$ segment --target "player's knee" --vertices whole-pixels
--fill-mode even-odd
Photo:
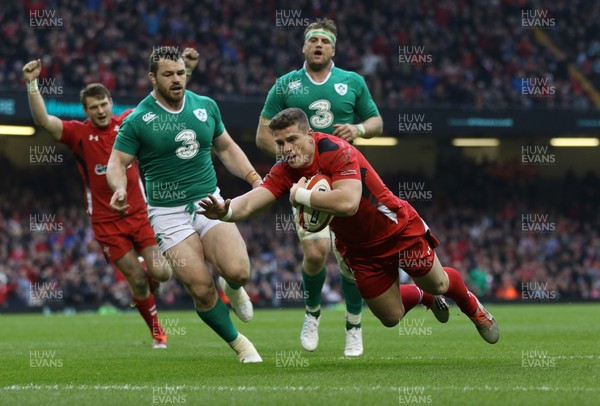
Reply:
[[[384,326],[389,328],[394,327],[398,324],[403,317],[404,316],[404,312],[396,310],[396,311],[389,312],[385,314],[378,317],[381,322]]]
[[[234,276],[229,278],[228,277],[228,282],[241,286],[245,286],[248,282],[250,277],[249,272],[241,270]]]
[[[325,264],[328,253],[328,249],[325,249],[321,247],[314,246],[304,250],[304,265],[305,269],[309,268],[318,271],[322,269]]]
[[[428,293],[432,294],[433,295],[441,295],[447,292],[449,285],[448,280],[441,280],[431,285],[430,289],[428,289]]]
[[[148,271],[151,275],[153,279],[159,282],[166,282],[171,278],[173,271],[171,267],[166,260],[163,262],[161,262],[159,266],[149,267]]]
[[[400,319],[399,317],[395,317],[391,316],[393,317],[386,317],[380,318],[381,323],[386,327],[390,328],[394,327],[399,323]]]
[[[138,275],[137,274],[134,278],[130,278],[129,283],[133,293],[137,297],[141,297],[145,296],[149,288],[147,277],[143,273]]]
[[[201,308],[209,306],[212,302],[215,289],[213,285],[205,283],[193,283],[195,284],[188,285],[187,288],[194,300],[196,306]]]

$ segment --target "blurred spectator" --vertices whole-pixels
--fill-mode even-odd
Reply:
[[[0,86],[22,88],[20,68],[29,60],[43,58],[43,78],[57,81],[68,91],[78,91],[85,83],[102,82],[116,97],[135,94],[142,99],[150,90],[146,77],[148,57],[154,47],[169,45],[198,48],[202,55],[198,70],[190,82],[190,89],[216,99],[251,98],[263,101],[277,76],[302,66],[302,55],[297,52],[302,47],[304,26],[282,27],[277,20],[277,11],[300,12],[299,22],[327,16],[336,20],[339,31],[338,47],[343,50],[334,57],[337,66],[363,73],[379,107],[466,106],[480,109],[519,108],[592,108],[591,98],[578,81],[569,76],[569,64],[576,66],[585,77],[600,88],[599,2],[544,0],[536,2],[452,0],[383,0],[376,2],[343,0],[325,3],[302,0],[292,4],[286,1],[244,3],[237,0],[205,2],[182,0],[175,4],[146,0],[136,2],[95,0],[84,2],[42,0],[34,2],[5,1],[0,15]],[[522,12],[526,8],[546,13],[553,25],[544,30],[536,30],[523,21]],[[552,98],[526,95],[528,79],[548,80],[538,90],[552,91]]]

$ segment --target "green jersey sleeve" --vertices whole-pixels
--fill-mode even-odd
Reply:
[[[284,97],[285,93],[282,89],[281,79],[278,79],[269,92],[262,111],[261,110],[261,115],[268,119],[272,119],[278,113],[286,108],[285,103]]]
[[[369,118],[378,116],[380,114],[363,77],[357,74],[357,79],[359,83],[359,91],[357,96],[356,105],[356,113],[361,121],[363,121]]]
[[[137,137],[134,122],[132,115],[128,115],[122,123],[119,129],[113,148],[120,151],[124,152],[130,155],[137,156],[140,146],[139,140]]]
[[[215,120],[215,128],[213,136],[213,139],[215,139],[224,133],[225,129],[224,123],[223,123],[221,114],[219,109],[218,106],[214,100],[211,100],[211,107],[214,114]]]

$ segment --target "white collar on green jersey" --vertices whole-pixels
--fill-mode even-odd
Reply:
[[[187,96],[184,92],[183,102],[181,108],[177,111],[173,111],[166,106],[165,106],[159,101],[156,98],[153,90],[150,94],[155,100],[156,104],[162,108],[162,109],[171,114],[178,114],[180,113],[184,110],[186,102]]]
[[[306,68],[306,60],[303,65],[304,70],[305,68],[305,73],[308,78],[313,84],[318,86],[321,85],[325,84],[329,79],[332,73],[332,70],[334,66],[335,66],[333,61],[331,61],[330,69],[329,73],[323,82],[319,83],[314,81],[310,76]]]

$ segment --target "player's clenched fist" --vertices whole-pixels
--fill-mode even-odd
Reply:
[[[110,203],[110,207],[115,211],[123,215],[127,215],[127,209],[131,206],[127,202],[127,192],[119,190],[112,195]]]
[[[199,54],[195,49],[191,48],[185,48],[185,49],[182,54],[184,61],[186,69],[186,70],[190,72],[194,70],[198,63],[199,58]]]
[[[30,81],[34,80],[38,78],[41,72],[42,65],[40,59],[39,59],[28,62],[22,69],[23,73],[23,77],[25,81]]]

